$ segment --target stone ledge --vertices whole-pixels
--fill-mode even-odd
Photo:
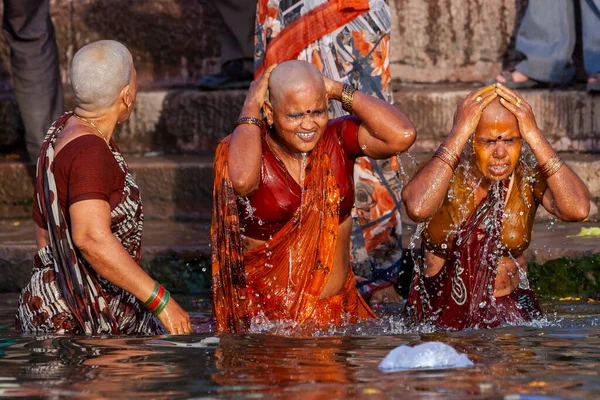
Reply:
[[[206,92],[188,89],[175,90],[160,90],[140,92],[131,119],[116,129],[115,137],[123,152],[133,154],[143,154],[149,152],[212,154],[220,140],[232,131],[246,96],[245,90]],[[600,152],[600,96],[592,96],[581,90],[528,90],[521,93],[532,106],[539,125],[555,149],[562,151]],[[450,131],[456,106],[463,96],[481,85],[417,85],[407,86],[399,85],[394,94],[395,102],[411,119],[417,129],[418,138],[411,151],[433,151]],[[0,97],[0,123],[4,129],[0,138],[0,146],[14,144],[20,136],[23,129],[13,97],[8,96]]]
[[[166,156],[144,157],[127,156],[128,163],[139,185],[144,203],[144,210],[147,219],[210,219],[211,214],[213,183],[213,175],[212,156]],[[0,166],[0,181],[4,183],[0,187],[0,219],[21,218],[29,218],[31,214],[32,195],[33,191],[32,180],[33,167],[16,162],[2,162]],[[597,218],[600,205],[600,154],[573,154],[567,153],[562,155],[567,163],[587,184],[592,198],[591,217]],[[412,177],[419,163],[431,158],[432,152],[420,153],[412,151],[401,156],[405,179]],[[540,210],[539,218],[545,220],[551,217]]]

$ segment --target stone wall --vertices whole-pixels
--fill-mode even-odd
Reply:
[[[56,29],[61,58],[63,80],[67,80],[70,61],[75,51],[86,44],[99,39],[115,39],[125,44],[133,52],[141,85],[160,85],[194,81],[203,74],[214,72],[218,69],[220,18],[211,0],[51,0],[51,13]],[[523,9],[524,0],[390,0],[393,19],[391,65],[393,78],[406,82],[476,81],[487,79],[499,70]],[[9,63],[6,43],[0,40],[0,56],[2,63],[0,78],[7,89]]]
[[[113,39],[124,43],[132,52],[138,72],[138,78],[141,84],[154,85],[171,84],[194,79],[206,73],[214,73],[217,69],[219,50],[218,35],[220,31],[220,18],[210,0],[51,0],[51,15],[54,22],[61,61],[63,81],[67,81],[69,64],[76,50],[91,42],[102,39]],[[6,79],[9,68],[9,51],[3,38],[0,42],[0,55],[2,62],[0,77]]]
[[[434,82],[481,81],[494,77],[500,70],[503,62],[514,58],[514,38],[526,6],[526,0],[391,0],[393,26],[391,48],[391,70],[393,78],[408,82],[430,83]]]

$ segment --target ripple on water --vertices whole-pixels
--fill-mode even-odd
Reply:
[[[600,380],[598,373],[600,358],[600,329],[597,322],[600,314],[600,305],[576,302],[545,306],[550,311],[544,320],[519,326],[506,325],[493,330],[473,330],[451,333],[436,332],[430,327],[409,328],[396,315],[367,323],[319,333],[313,337],[297,337],[259,333],[216,336],[212,331],[183,337],[167,336],[146,338],[42,336],[35,337],[18,335],[12,327],[15,300],[0,296],[0,387],[0,397],[26,397],[187,398],[261,398],[265,397],[364,398],[374,396],[381,398],[441,399],[470,398],[558,398],[600,398]],[[416,370],[384,374],[377,369],[379,362],[393,349],[401,345],[414,345],[438,340],[467,355],[476,365],[470,369]],[[194,320],[203,318],[191,308]]]

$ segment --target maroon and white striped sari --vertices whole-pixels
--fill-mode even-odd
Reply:
[[[54,154],[54,143],[59,133],[73,113],[67,113],[58,119],[50,128],[42,147],[36,173],[36,192],[39,197],[39,207],[45,217],[51,244],[39,250],[35,256],[31,279],[21,293],[16,318],[16,328],[23,332],[36,333],[109,334],[154,334],[163,332],[161,325],[145,307],[131,294],[100,277],[81,255],[72,240],[67,222],[59,203],[53,170]],[[118,164],[126,175],[121,201],[111,212],[111,231],[138,264],[141,257],[141,240],[143,221],[142,205],[139,190],[124,159],[112,140],[109,146]]]

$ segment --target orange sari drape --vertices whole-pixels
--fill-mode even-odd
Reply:
[[[244,332],[249,330],[252,321],[283,321],[294,326],[309,324],[317,327],[345,322],[354,322],[359,318],[375,317],[373,313],[366,304],[356,289],[351,269],[345,286],[338,295],[320,301],[321,294],[333,265],[339,222],[339,190],[322,140],[308,156],[304,190],[301,205],[293,217],[272,239],[244,254],[242,243],[236,198],[229,176],[227,162],[230,136],[219,145],[216,154],[214,167],[215,175],[212,223],[211,227],[213,308],[218,332]]]
[[[259,77],[270,65],[297,58],[301,51],[311,43],[345,25],[357,17],[369,10],[369,0],[331,0],[313,9],[287,26],[271,41],[267,45],[263,62],[255,71],[255,78]],[[260,0],[258,7],[266,10],[268,6],[260,4],[269,0]]]

